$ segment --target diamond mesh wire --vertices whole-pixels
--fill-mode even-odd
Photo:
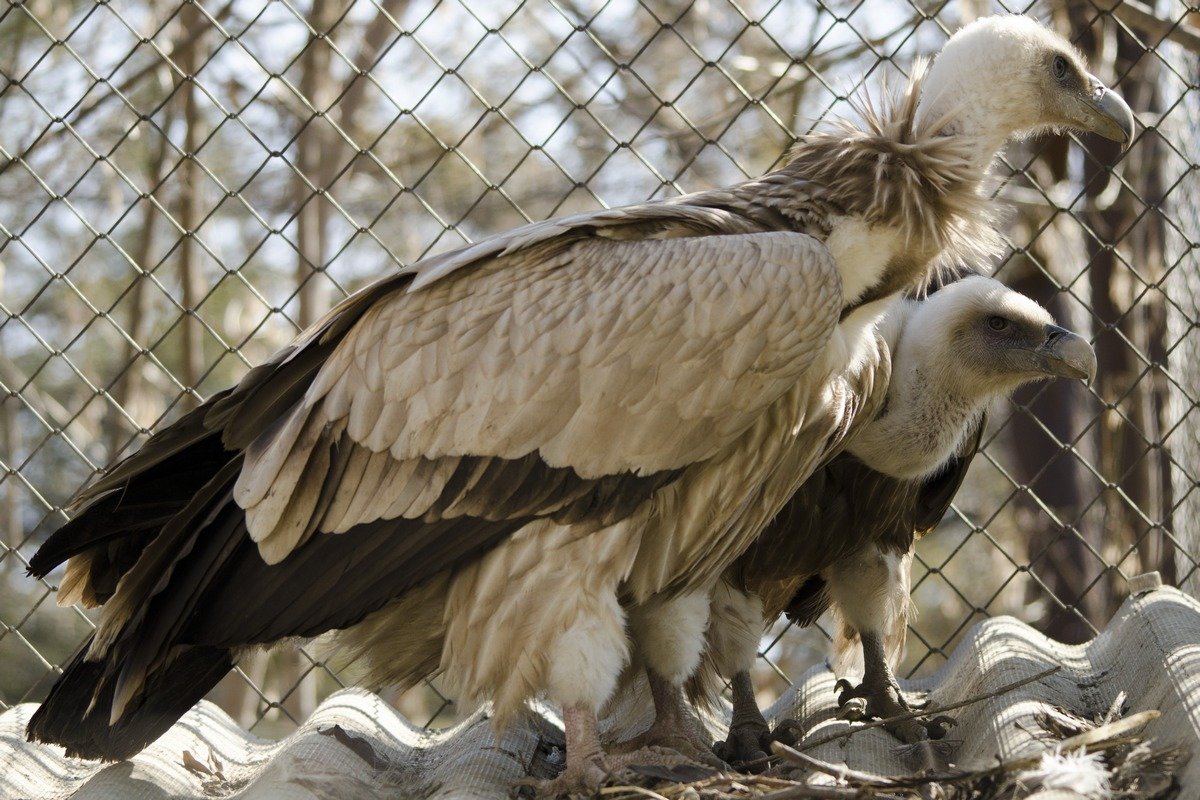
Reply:
[[[40,697],[92,625],[90,612],[54,608],[53,584],[23,576],[31,553],[66,516],[62,507],[91,478],[200,399],[237,379],[350,289],[422,257],[535,219],[708,188],[760,174],[779,162],[794,136],[848,109],[854,91],[901,78],[915,56],[935,52],[951,31],[976,15],[1004,10],[1033,13],[1069,36],[1134,107],[1142,130],[1126,155],[1105,142],[1046,137],[1009,149],[1000,195],[1009,207],[1009,254],[996,273],[1096,342],[1102,371],[1092,387],[1062,383],[1034,387],[994,410],[984,449],[943,528],[921,544],[912,582],[917,609],[904,672],[935,670],[967,627],[984,616],[1010,612],[1067,641],[1086,639],[1101,627],[1124,595],[1124,578],[1155,568],[1170,582],[1191,586],[1200,549],[1200,351],[1197,262],[1200,13],[1181,4],[1060,0],[1034,6],[887,0],[607,0],[349,0],[10,1],[0,5],[0,487],[0,708]],[[279,733],[308,713],[320,697],[355,677],[304,652],[254,658],[218,687],[213,699],[259,733]],[[825,631],[779,626],[763,639],[759,686],[770,695],[825,654]],[[449,718],[453,703],[432,684],[393,700],[414,720],[431,726]]]

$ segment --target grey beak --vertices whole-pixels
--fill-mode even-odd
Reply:
[[[1082,337],[1055,325],[1048,325],[1046,329],[1046,340],[1037,350],[1041,368],[1049,375],[1085,380],[1089,382],[1095,378],[1097,363],[1096,355],[1090,344]]]
[[[1111,140],[1119,142],[1123,145],[1123,149],[1128,149],[1132,141],[1134,132],[1134,117],[1130,108],[1120,95],[1107,88],[1097,77],[1089,75],[1089,97],[1084,101],[1087,108],[1087,119],[1084,123],[1087,129]]]

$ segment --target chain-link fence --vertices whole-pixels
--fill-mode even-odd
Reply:
[[[916,55],[932,53],[968,18],[1002,10],[1033,13],[1077,42],[1100,77],[1127,97],[1140,122],[1136,143],[1123,157],[1109,142],[1048,137],[1010,148],[999,193],[1010,209],[1006,230],[1012,250],[996,274],[1047,305],[1068,327],[1091,334],[1101,373],[1092,387],[1062,382],[1031,388],[994,411],[985,447],[943,528],[922,543],[913,579],[916,619],[906,672],[936,669],[965,628],[986,614],[1011,613],[1067,641],[1093,636],[1124,596],[1124,577],[1157,568],[1170,583],[1188,583],[1200,554],[1200,278],[1195,251],[1200,241],[1199,13],[1171,0],[1056,0],[1032,7],[912,0],[502,0],[201,0],[8,0],[0,8],[0,527],[0,707],[40,698],[91,625],[88,613],[53,607],[54,581],[29,580],[23,571],[36,547],[65,517],[62,507],[90,478],[203,397],[235,380],[344,294],[365,281],[422,257],[535,219],[717,186],[760,174],[778,163],[795,135],[850,109],[846,98],[862,87],[898,82]],[[244,724],[268,734],[307,714],[319,697],[354,677],[303,654],[254,658],[218,687],[213,697]],[[760,686],[768,693],[825,655],[821,632],[781,629],[764,639]],[[392,699],[418,724],[447,719],[449,702],[432,686]]]

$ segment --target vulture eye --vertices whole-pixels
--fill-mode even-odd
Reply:
[[[995,331],[1001,331],[1006,330],[1009,326],[1009,320],[999,316],[991,316],[988,320],[988,324],[991,329]]]
[[[1063,81],[1067,77],[1068,71],[1068,63],[1065,57],[1061,55],[1056,55],[1053,61],[1053,73],[1056,80]]]

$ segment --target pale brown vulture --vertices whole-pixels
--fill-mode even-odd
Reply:
[[[498,727],[538,694],[562,705],[568,740],[567,783],[592,783],[605,773],[595,718],[628,658],[626,609],[676,598],[703,598],[844,431],[863,394],[833,389],[850,364],[871,356],[871,324],[893,294],[923,279],[938,254],[974,255],[992,242],[981,185],[996,149],[1012,134],[1069,125],[1127,141],[1133,133],[1129,109],[1087,73],[1067,43],[1027,18],[1005,17],[979,23],[950,43],[926,79],[918,68],[904,98],[861,130],[845,128],[804,138],[786,167],[731,188],[535,224],[420,262],[353,295],[276,356],[157,436],[80,496],[76,517],[48,540],[31,564],[38,576],[69,559],[59,601],[105,605],[97,632],[69,664],[30,724],[28,734],[87,757],[126,758],[157,736],[227,671],[246,647],[331,631],[375,631],[400,608],[417,610],[399,623],[432,623],[393,652],[374,652],[378,675],[409,679],[414,669],[441,664],[465,702],[491,699]],[[649,665],[681,681],[699,660],[703,626],[680,634],[687,647]],[[981,53],[1021,80],[967,81],[959,71]]]
[[[862,427],[845,451],[813,474],[749,550],[730,569],[714,594],[707,656],[692,691],[710,697],[716,674],[731,678],[734,706],[729,737],[715,749],[727,761],[754,761],[764,757],[770,735],[755,702],[749,673],[764,626],[783,612],[800,625],[812,624],[830,606],[838,619],[834,668],[842,675],[857,658],[856,643],[861,641],[863,683],[842,693],[839,703],[861,696],[868,716],[892,717],[909,710],[890,670],[903,651],[909,610],[909,567],[916,539],[937,525],[945,514],[978,447],[986,408],[1024,383],[1056,377],[1094,378],[1097,357],[1085,339],[1054,324],[1049,314],[1030,299],[989,278],[974,276],[949,284],[922,301],[906,300],[892,307],[878,326],[893,361],[885,408]],[[910,743],[926,735],[922,722],[910,720],[894,725],[894,733]]]

